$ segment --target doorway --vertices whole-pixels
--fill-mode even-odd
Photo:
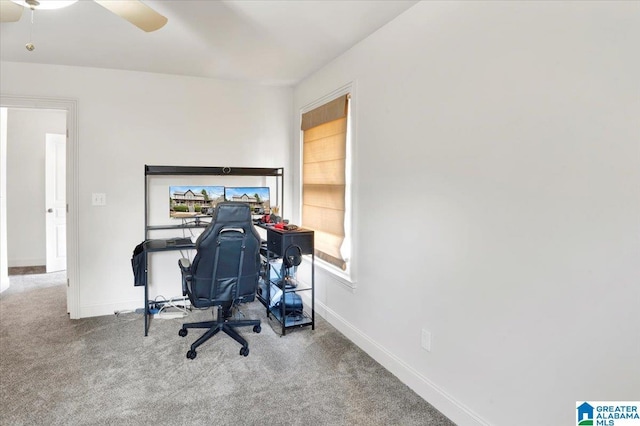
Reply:
[[[33,111],[57,111],[66,113],[66,124],[67,140],[65,157],[66,167],[66,182],[65,186],[67,215],[66,242],[67,310],[71,319],[80,318],[79,305],[78,244],[78,185],[77,172],[78,168],[77,109],[77,101],[65,99],[35,98],[0,95],[0,107],[9,109],[27,109]],[[0,223],[6,222],[7,214],[7,203],[3,201],[0,205]],[[0,245],[3,249],[6,245],[7,232],[0,232]],[[6,167],[2,167],[0,174],[4,174],[0,180],[6,184],[11,185],[6,176]],[[44,162],[42,168],[42,175],[44,181]],[[30,208],[29,204],[20,208]],[[44,216],[45,208],[40,211]],[[0,265],[4,269],[7,265]],[[6,272],[0,271],[0,275]]]
[[[66,270],[66,250],[64,246],[64,222],[66,209],[64,183],[65,179],[66,121],[66,111],[25,108],[9,108],[7,112],[7,121],[2,123],[7,134],[6,165],[6,206],[8,267],[10,276]]]

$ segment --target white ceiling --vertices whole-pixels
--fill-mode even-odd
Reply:
[[[168,23],[158,31],[147,33],[90,0],[82,0],[66,9],[35,11],[33,27],[30,10],[26,9],[18,22],[0,23],[0,60],[7,61],[42,63],[132,70],[237,80],[267,85],[293,85],[312,73],[415,4],[417,0],[185,0],[145,0],[146,4],[168,18]],[[26,51],[25,44],[31,41],[37,48],[32,52]]]

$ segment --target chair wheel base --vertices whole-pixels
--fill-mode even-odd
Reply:
[[[189,350],[186,355],[187,358],[190,359],[195,359],[197,355],[197,352],[194,350]]]
[[[242,356],[248,356],[249,352],[249,348],[247,347],[242,347],[240,350],[239,354]]]
[[[260,333],[261,331],[261,326],[259,325],[255,325],[253,328],[253,332],[256,333]]]
[[[178,333],[178,334],[180,337],[184,337],[187,336],[188,332],[188,330],[186,329],[180,329]]]

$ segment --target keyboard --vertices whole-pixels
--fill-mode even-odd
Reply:
[[[173,238],[169,239],[166,240],[166,245],[167,247],[178,246],[183,246],[189,245],[193,244],[191,238],[183,237],[185,238],[178,237],[177,238]]]

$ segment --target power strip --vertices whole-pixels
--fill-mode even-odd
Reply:
[[[163,319],[170,319],[183,318],[187,315],[186,314],[181,312],[159,312],[161,313],[154,314],[154,318]]]

